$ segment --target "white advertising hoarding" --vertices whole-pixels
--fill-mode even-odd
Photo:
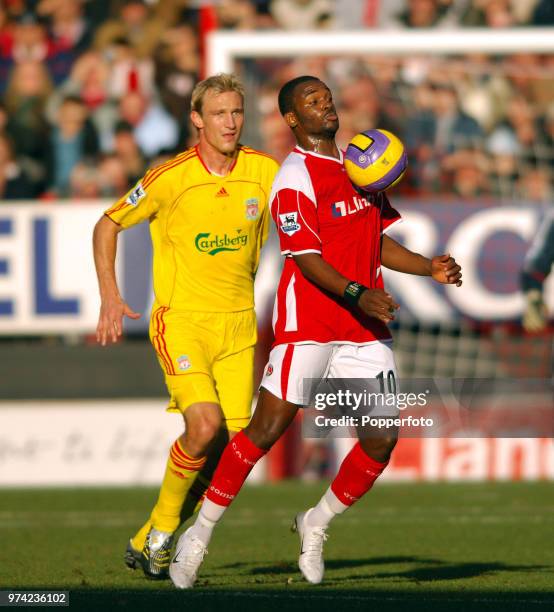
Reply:
[[[384,270],[387,287],[402,307],[401,313],[425,322],[447,322],[463,317],[479,321],[502,321],[520,318],[524,302],[519,286],[519,276],[526,251],[539,226],[543,211],[537,206],[512,206],[452,201],[417,202],[397,200],[395,204],[405,220],[390,234],[412,250],[430,256],[449,251],[463,266],[464,284],[462,289],[441,286],[426,279]],[[0,205],[0,335],[83,334],[93,333],[97,322],[99,299],[92,253],[92,233],[94,225],[110,202]],[[148,225],[144,223],[120,234],[118,250],[118,279],[122,293],[132,308],[143,315],[139,321],[126,321],[127,331],[146,332],[152,299],[151,266],[151,248]],[[261,321],[269,320],[282,262],[276,237],[273,232],[263,252],[256,280],[256,310]],[[545,287],[547,301],[554,310],[554,283],[551,276]]]

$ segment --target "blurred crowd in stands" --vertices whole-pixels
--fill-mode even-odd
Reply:
[[[119,197],[148,169],[195,142],[188,115],[192,88],[202,76],[206,34],[212,30],[323,30],[370,29],[554,26],[554,0],[212,0],[0,0],[0,200]],[[276,108],[277,90],[286,79],[305,73],[320,75],[332,87],[341,113],[340,141],[344,146],[357,131],[374,127],[389,129],[402,137],[409,151],[410,171],[399,190],[414,195],[445,194],[463,198],[486,197],[551,203],[554,166],[554,55],[519,54],[494,57],[478,54],[462,57],[419,57],[347,56],[328,59],[313,57],[242,62],[248,90],[245,141],[282,159],[291,148],[291,137]]]

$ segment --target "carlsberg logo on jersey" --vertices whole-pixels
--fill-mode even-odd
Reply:
[[[195,245],[198,250],[203,253],[206,253],[212,256],[224,251],[237,251],[248,243],[248,238],[247,234],[241,235],[242,230],[236,229],[237,235],[235,236],[230,236],[226,233],[222,235],[207,233],[201,233],[196,236],[195,241]]]

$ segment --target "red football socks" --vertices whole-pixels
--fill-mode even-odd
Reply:
[[[341,465],[337,475],[331,485],[331,489],[341,503],[350,506],[370,490],[376,480],[388,465],[388,461],[384,463],[378,462],[367,455],[358,441],[344,460]]]
[[[225,448],[206,495],[207,499],[221,506],[229,506],[233,499],[237,495],[250,472],[259,459],[263,457],[267,451],[260,449],[252,443],[242,430],[233,438]]]

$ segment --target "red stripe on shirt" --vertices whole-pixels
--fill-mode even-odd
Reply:
[[[175,373],[174,372],[171,361],[168,356],[166,346],[164,351],[164,347],[162,347],[161,339],[162,339],[160,327],[161,327],[161,321],[160,317],[164,308],[165,307],[161,307],[155,311],[154,316],[155,325],[156,333],[153,337],[153,341],[154,347],[156,351],[160,357],[165,367],[166,373],[169,374]],[[164,344],[165,347],[165,341]]]
[[[287,395],[289,378],[294,348],[294,344],[289,344],[286,349],[283,361],[281,372],[281,395],[283,400],[287,401]]]
[[[276,162],[275,158],[268,154],[252,149],[248,149],[244,147],[243,146],[242,150],[246,155],[250,155],[254,154],[262,156],[272,160]]]
[[[130,206],[130,204],[125,200],[118,205],[114,205],[111,209],[107,210],[105,214],[109,216],[114,213],[117,212],[126,206]]]
[[[169,162],[167,162],[158,168],[153,170],[151,175],[145,179],[142,185],[145,190],[149,186],[158,178],[167,171],[197,156],[193,151],[184,158],[177,158]]]
[[[200,154],[198,145],[196,145],[195,148],[196,153],[202,165],[205,169],[210,175],[212,174],[210,170],[204,162]]]
[[[175,375],[176,372],[168,351],[164,336],[166,327],[163,318],[164,314],[170,309],[166,307],[162,307],[159,317],[160,322],[161,326],[160,333],[160,339],[162,350],[165,355],[169,365],[170,371],[167,373]]]
[[[169,365],[162,351],[161,346],[159,339],[159,333],[158,329],[159,325],[158,318],[158,310],[154,315],[154,323],[156,332],[152,338],[152,342],[156,351],[157,355],[158,355],[162,362],[163,367],[166,373],[169,374]]]

